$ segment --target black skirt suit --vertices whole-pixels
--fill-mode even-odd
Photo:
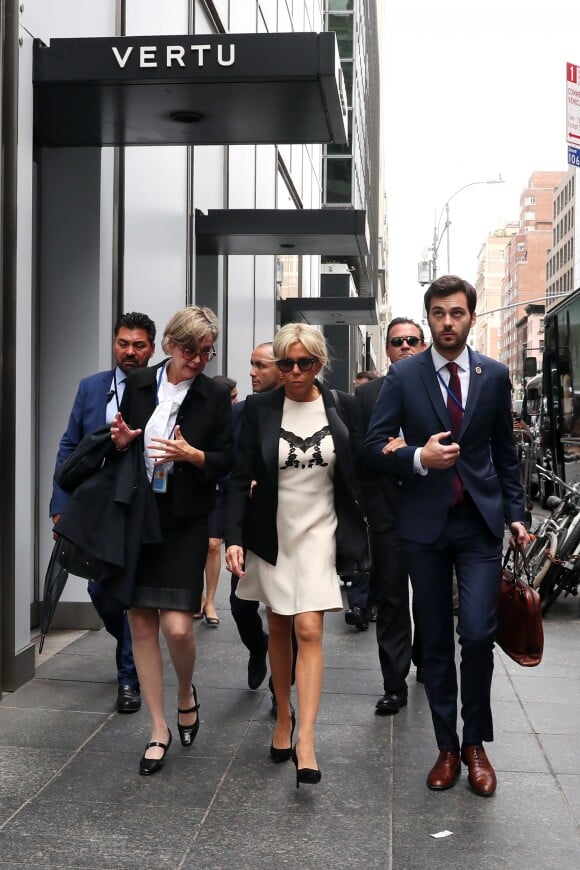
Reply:
[[[141,548],[131,606],[195,612],[200,608],[208,543],[208,515],[215,505],[216,480],[230,471],[233,453],[233,433],[230,390],[201,373],[192,383],[179,409],[176,422],[187,442],[205,453],[205,467],[199,468],[188,462],[176,462],[168,480],[167,493],[155,495],[160,515],[163,540],[162,544],[144,544]],[[130,427],[143,429],[139,445],[144,449],[144,430],[156,406],[157,380],[161,365],[138,370],[128,377],[121,407],[123,418]]]

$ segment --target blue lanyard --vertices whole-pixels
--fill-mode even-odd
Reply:
[[[155,403],[157,407],[159,403],[159,393],[161,382],[165,368],[165,364],[160,367],[157,379],[156,399]],[[168,436],[167,440],[171,440],[174,433],[177,422],[176,420]]]
[[[160,366],[157,378],[157,384],[155,402],[156,407],[159,403],[159,393],[161,382],[165,368],[165,364]]]
[[[464,408],[461,403],[457,397],[452,391],[442,377],[439,370],[437,372],[437,376],[441,384],[443,385],[449,396],[455,403],[458,407],[463,414],[464,412]]]

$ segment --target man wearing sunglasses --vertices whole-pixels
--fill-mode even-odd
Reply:
[[[402,481],[398,527],[412,584],[423,648],[425,683],[439,754],[427,777],[427,788],[441,791],[454,786],[461,772],[461,761],[466,765],[470,787],[479,796],[488,797],[496,791],[496,775],[482,744],[494,740],[491,701],[494,641],[503,539],[507,523],[512,533],[511,545],[527,546],[529,537],[524,524],[525,503],[512,431],[510,378],[507,366],[471,350],[466,343],[475,318],[477,294],[473,285],[455,275],[438,277],[426,291],[424,301],[433,342],[426,352],[391,367],[373,413],[365,445],[365,458],[373,469],[400,474]],[[461,651],[460,683],[462,735],[457,734],[458,680],[455,659],[455,628],[452,612],[452,584],[455,571],[460,601],[456,631]],[[388,439],[396,437],[402,428],[406,444],[391,452]]]
[[[375,712],[379,715],[391,715],[407,704],[407,678],[412,658],[417,668],[417,679],[421,681],[421,657],[417,631],[412,648],[412,633],[409,609],[408,572],[397,529],[398,506],[400,495],[399,479],[389,474],[382,474],[364,482],[365,505],[370,526],[374,560],[373,582],[377,609],[376,634],[385,695],[376,703]],[[387,326],[386,351],[390,363],[395,363],[421,352],[425,349],[424,333],[420,325],[405,317],[396,317]],[[385,376],[358,387],[355,394],[359,402],[363,426],[366,431]]]

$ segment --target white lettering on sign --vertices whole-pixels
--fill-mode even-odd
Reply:
[[[156,46],[142,46],[140,49],[140,62],[139,64],[141,68],[152,67],[156,68],[158,65],[156,55],[157,50]]]
[[[229,48],[229,58],[226,62],[223,55],[224,46],[218,44],[218,64],[222,66],[230,66],[234,64],[235,60],[235,45],[230,43]]]
[[[158,54],[159,50],[156,45],[139,46],[138,51],[140,68],[159,68]],[[186,50],[184,46],[178,45],[167,45],[165,51],[165,67],[169,69],[175,65],[182,67],[186,66],[185,58]],[[231,43],[227,46],[217,44],[217,62],[219,66],[225,67],[232,66],[235,62],[235,44]],[[125,69],[135,47],[129,46],[123,51],[112,45],[112,52],[119,68]],[[190,51],[197,54],[197,67],[204,67],[206,53],[212,51],[212,46],[208,44],[190,45]]]
[[[166,59],[166,65],[169,69],[171,67],[173,60],[176,60],[181,67],[185,67],[185,63],[183,59],[185,54],[185,49],[181,46],[167,46]]]
[[[124,68],[133,50],[133,47],[128,47],[124,55],[121,55],[119,51],[116,47],[112,47],[112,50],[115,57],[120,68]]]
[[[204,64],[204,52],[211,49],[211,45],[207,44],[200,45],[193,45],[190,47],[192,52],[198,51],[198,67],[202,67]]]

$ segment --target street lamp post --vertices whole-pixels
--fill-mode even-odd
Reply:
[[[452,194],[445,203],[439,215],[435,212],[435,216],[432,245],[429,251],[424,254],[419,264],[419,283],[423,285],[434,281],[437,276],[437,262],[438,252],[445,233],[447,233],[446,253],[447,257],[447,272],[450,272],[450,237],[449,228],[451,224],[449,203],[461,192],[470,187],[483,184],[488,185],[505,183],[500,174],[497,179],[474,181],[463,185]],[[445,223],[441,229],[441,222],[445,213]],[[430,255],[428,260],[425,254]]]

